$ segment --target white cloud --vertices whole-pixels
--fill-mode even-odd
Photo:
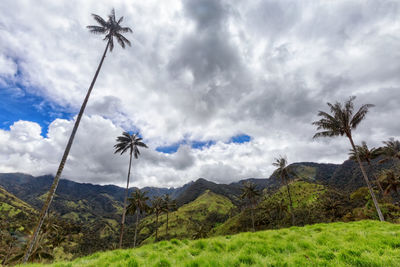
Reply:
[[[133,28],[133,34],[127,35],[133,46],[124,50],[118,47],[107,56],[91,97],[85,118],[82,122],[65,171],[65,177],[81,181],[122,184],[125,176],[127,159],[111,154],[114,138],[124,130],[140,130],[150,147],[134,168],[135,180],[138,185],[178,185],[199,177],[225,182],[253,176],[267,176],[272,172],[271,161],[280,154],[287,154],[290,161],[340,162],[347,157],[348,140],[315,141],[311,139],[315,129],[310,123],[316,119],[316,111],[326,108],[325,102],[341,101],[353,94],[358,95],[357,103],[373,102],[377,104],[356,134],[356,141],[365,140],[375,146],[390,136],[398,136],[400,128],[394,124],[400,112],[397,99],[400,86],[400,22],[398,2],[344,1],[315,2],[273,1],[135,1],[57,1],[43,0],[32,3],[20,0],[0,1],[0,86],[4,85],[7,79],[15,79],[30,91],[73,112],[77,112],[95,71],[105,44],[99,36],[90,35],[84,27],[94,23],[89,13],[106,16],[113,6],[118,14],[125,17],[124,24]],[[40,137],[40,127],[32,122],[16,122],[9,131],[0,130],[1,156],[1,171],[23,171],[35,174],[54,173],[68,137],[72,122],[58,119],[51,123],[47,138]],[[184,140],[216,140],[215,145],[199,151],[183,145],[173,156],[153,151],[156,146],[172,144]],[[243,133],[251,135],[251,142],[242,144],[225,144],[230,137]]]

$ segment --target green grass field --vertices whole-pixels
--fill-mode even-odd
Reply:
[[[99,253],[69,262],[61,262],[52,264],[51,266],[63,267],[72,266],[184,266],[400,266],[400,225],[375,221],[358,221],[360,222],[342,223],[318,224],[302,227],[293,227],[285,229],[263,231],[252,233],[244,233],[228,236],[223,236],[197,240],[180,240],[162,241],[158,243],[145,245],[135,249],[117,250]],[[29,266],[43,266],[37,263]]]

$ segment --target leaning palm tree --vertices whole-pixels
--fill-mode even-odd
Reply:
[[[96,34],[104,34],[105,36],[103,40],[107,41],[105,49],[93,79],[90,85],[85,98],[79,112],[69,139],[52,185],[47,196],[46,202],[44,204],[40,214],[38,223],[27,247],[23,261],[25,263],[27,262],[38,238],[38,235],[43,224],[44,218],[54,197],[61,175],[72,145],[79,125],[88,101],[90,95],[99,73],[108,50],[111,52],[114,47],[114,38],[116,38],[118,42],[124,49],[126,45],[131,45],[130,41],[121,34],[131,32],[133,31],[128,27],[123,27],[119,24],[123,21],[123,16],[117,21],[115,17],[115,12],[113,8],[107,21],[97,15],[92,14],[93,18],[98,22],[100,26],[87,26],[90,32]]]
[[[139,212],[141,216],[144,212],[145,212],[149,210],[149,206],[148,206],[146,201],[150,198],[146,196],[147,192],[143,191],[143,192],[138,189],[133,193],[132,192],[132,197],[128,199],[129,203],[128,207],[127,208],[127,213],[130,214],[135,214],[136,212],[136,221],[134,239],[134,243],[133,245],[135,248],[136,244],[137,236],[137,232],[139,221]]]
[[[372,160],[378,158],[382,153],[382,149],[373,147],[370,149],[367,145],[365,141],[362,141],[361,145],[355,145],[356,149],[350,149],[349,155],[349,159],[355,161],[357,161],[357,152],[359,157],[362,162],[367,162],[368,166],[371,171],[372,167]],[[375,175],[375,180],[378,187],[381,192],[382,195],[383,193],[383,189],[379,181]]]
[[[288,167],[287,157],[283,156],[279,156],[281,157],[275,158],[275,161],[271,164],[276,167],[277,167],[276,171],[280,178],[282,183],[287,186],[286,187],[287,190],[289,201],[291,218],[293,226],[295,222],[293,210],[293,205],[289,184],[289,177],[292,173]]]
[[[170,194],[166,194],[163,199],[164,210],[166,213],[166,236],[168,237],[169,218],[169,212],[170,212],[176,209],[177,204],[175,200],[172,200],[169,195]]]
[[[159,240],[158,239],[158,226],[159,228],[158,222],[160,214],[164,211],[164,203],[162,198],[160,197],[155,197],[151,202],[151,212],[155,214],[156,218],[155,224],[156,226],[156,232],[155,241]]]
[[[114,145],[115,151],[114,153],[118,153],[123,154],[129,150],[130,159],[129,162],[127,181],[127,184],[125,192],[123,211],[122,215],[119,245],[119,248],[121,248],[122,244],[124,229],[127,201],[129,188],[130,176],[132,161],[132,155],[137,159],[140,154],[139,147],[147,148],[147,146],[138,135],[138,133],[134,134],[131,134],[127,132],[122,132],[122,136],[118,136],[116,140],[118,144]]]
[[[330,114],[323,111],[319,111],[318,116],[323,117],[319,120],[312,123],[317,126],[317,130],[323,130],[316,133],[313,138],[323,137],[346,136],[350,142],[358,163],[372,198],[380,220],[385,221],[371,185],[363,166],[359,155],[353,140],[352,131],[356,129],[360,122],[364,119],[370,108],[375,105],[367,104],[362,105],[358,111],[354,115],[354,106],[353,102],[356,97],[352,96],[343,105],[337,101],[335,104],[327,103],[330,108]]]
[[[254,215],[254,211],[257,201],[257,199],[260,194],[260,193],[257,189],[255,184],[251,182],[245,182],[243,185],[242,189],[242,193],[240,197],[242,199],[246,199],[250,202],[251,206],[251,213],[252,225],[253,233],[255,230],[255,224]]]

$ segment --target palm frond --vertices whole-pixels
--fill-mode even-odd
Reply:
[[[115,10],[116,9],[112,8],[111,12],[109,16],[109,17],[111,21],[115,21],[116,20],[115,17]]]
[[[87,26],[87,27],[91,33],[98,34],[103,34],[107,32],[107,28],[99,26],[91,25]]]
[[[352,129],[356,129],[356,128],[360,122],[364,119],[370,108],[375,106],[372,104],[365,104],[360,107],[360,108],[356,113],[351,120],[350,124]]]
[[[92,13],[92,17],[102,26],[105,27],[109,27],[108,23],[101,17],[99,15],[93,14]]]
[[[129,27],[121,27],[120,30],[120,32],[125,33],[132,33],[133,32],[131,28]]]

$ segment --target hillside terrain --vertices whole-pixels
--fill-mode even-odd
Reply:
[[[374,221],[358,221],[360,222],[342,223],[318,224],[301,227],[294,227],[278,230],[272,230],[238,234],[191,241],[174,239],[146,245],[136,249],[118,250],[96,253],[87,257],[77,259],[71,262],[59,262],[48,266],[63,267],[82,266],[247,266],[251,265],[258,266],[391,266],[400,266],[399,254],[400,250],[400,225]],[[31,267],[38,267],[42,264],[30,264]]]
[[[165,213],[160,216],[159,221],[158,238],[161,240],[175,238],[179,239],[190,238],[197,238],[206,236],[210,230],[218,224],[225,222],[227,218],[229,218],[235,208],[235,207],[229,199],[221,195],[216,194],[207,189],[203,194],[193,201],[182,206],[176,211],[169,213],[168,231],[168,237],[166,233],[166,215]],[[145,238],[144,243],[154,242],[155,236],[153,229],[155,216],[151,215],[144,219],[141,224],[140,238]]]
[[[195,239],[223,235],[228,235],[252,230],[251,214],[254,213],[254,227],[257,231],[269,229],[277,229],[292,226],[287,190],[274,172],[271,177],[258,179],[252,178],[229,184],[218,184],[201,178],[178,188],[163,188],[147,187],[140,190],[146,191],[150,199],[168,194],[177,202],[177,209],[168,213],[168,235],[165,211],[161,213],[157,224],[155,215],[148,212],[143,215],[138,226],[138,244],[148,244],[156,241],[156,232],[158,228],[158,241],[174,239]],[[104,186],[78,183],[62,179],[46,221],[48,226],[42,234],[40,246],[33,255],[35,260],[55,260],[70,259],[91,254],[95,252],[113,249],[117,247],[124,189],[113,185]],[[293,204],[294,225],[301,226],[315,223],[377,219],[377,215],[368,192],[363,182],[359,168],[351,161],[346,161],[341,165],[304,162],[290,165],[294,174],[290,179]],[[49,175],[37,177],[18,173],[0,174],[0,223],[1,228],[0,259],[9,264],[17,262],[32,231],[37,217],[53,178]],[[377,193],[386,221],[400,223],[400,209],[397,202],[399,197],[394,193],[384,196]],[[261,194],[253,208],[241,197],[243,182],[252,182]],[[123,247],[132,247],[135,228],[135,216],[128,213]],[[376,169],[390,167],[391,163],[379,164]],[[136,188],[130,188],[131,193]]]

